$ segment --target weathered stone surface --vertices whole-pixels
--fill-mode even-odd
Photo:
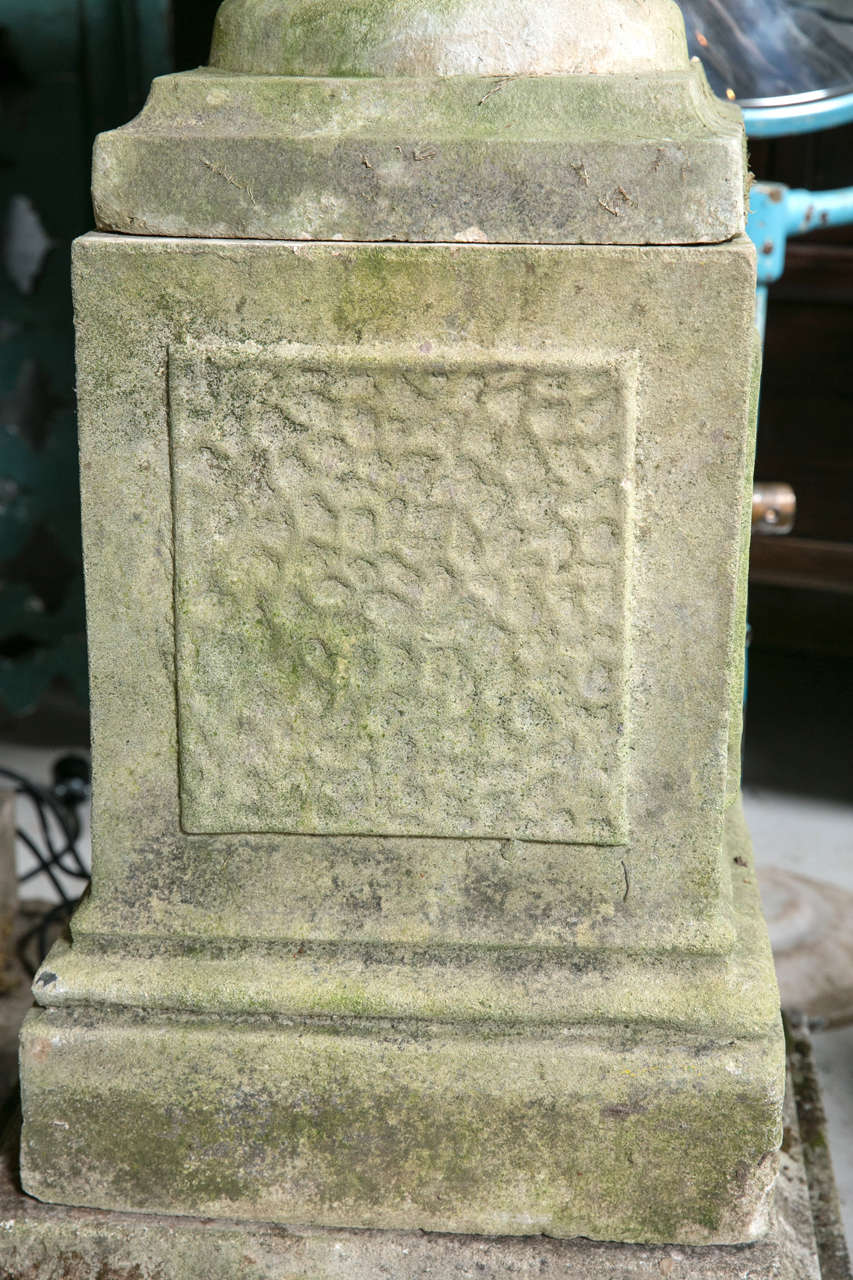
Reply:
[[[226,0],[217,15],[210,64],[227,70],[278,75],[332,76],[461,75],[625,74],[679,69],[688,61],[683,22],[677,6],[669,0],[552,0],[547,6],[532,6],[524,0],[490,0],[489,5],[473,0],[320,0]]]
[[[168,936],[148,939],[78,935],[74,946],[56,944],[35,985],[41,1002],[64,1009],[88,1005],[233,1015],[323,1016],[331,1010],[342,1016],[457,1021],[471,1027],[526,1029],[619,1024],[628,1017],[636,1028],[666,1027],[689,1034],[764,1040],[778,1036],[778,1006],[771,959],[757,897],[749,840],[737,805],[728,812],[726,854],[735,874],[733,903],[736,932],[732,951],[717,956],[670,953],[665,956],[606,952],[593,955],[563,947],[370,945],[323,941],[321,936],[273,941],[234,938],[201,946],[196,940]],[[399,907],[405,923],[405,907],[399,898],[389,903],[389,914]]]
[[[345,1020],[297,1024],[184,1017],[46,1009],[29,1015],[22,1034],[25,1123],[21,1156],[23,1185],[47,1201],[215,1217],[255,1217],[342,1226],[571,1237],[580,1234],[630,1241],[739,1242],[764,1235],[781,1131],[776,1120],[784,1089],[775,1039],[712,1046],[706,1037],[600,1028],[496,1035],[483,1026],[378,1023],[348,1025]]]
[[[98,139],[95,155],[94,209],[101,229],[145,234],[317,239],[563,243],[701,243],[727,240],[742,230],[745,216],[743,130],[738,111],[713,97],[698,62],[689,67],[681,17],[671,0],[602,0],[533,6],[523,0],[492,0],[492,4],[306,3],[296,0],[229,0],[217,18],[211,69],[160,79],[139,119]]]
[[[490,3],[307,3],[291,0],[230,0],[218,14],[210,69],[156,80],[149,103],[136,121],[97,140],[94,168],[94,203],[99,228],[138,234],[316,239],[562,243],[697,243],[729,240],[745,225],[744,138],[739,112],[711,95],[699,62],[689,66],[681,17],[671,0],[603,0],[532,5],[523,0],[494,0]]]
[[[250,1280],[374,1280],[391,1275],[397,1280],[446,1280],[452,1276],[474,1275],[494,1280],[656,1280],[820,1280],[821,1271],[798,1132],[794,1099],[789,1091],[779,1180],[766,1237],[758,1243],[736,1247],[647,1246],[537,1237],[492,1237],[372,1230],[335,1230],[291,1225],[285,1228],[259,1222],[219,1221],[103,1212],[45,1205],[19,1193],[9,1144],[17,1142],[17,1130],[12,1127],[0,1173],[0,1275],[18,1280],[98,1276],[100,1280],[234,1280],[235,1275]]]
[[[315,1222],[329,1225],[567,1236],[704,1243],[755,1239],[766,1230],[783,1088],[778,1019],[771,1002],[752,1023],[747,1003],[773,988],[751,867],[742,900],[741,944],[724,976],[696,961],[679,1003],[663,969],[624,973],[651,993],[645,1016],[623,981],[596,1006],[613,975],[600,967],[574,1008],[544,1009],[541,972],[529,963],[518,965],[515,1017],[489,992],[503,981],[494,963],[482,965],[479,990],[468,994],[458,960],[447,953],[439,959],[446,1001],[432,1015],[423,1003],[406,1006],[407,990],[431,982],[421,957],[401,958],[383,974],[375,956],[366,975],[348,973],[346,960],[304,945],[290,954],[237,955],[213,968],[197,951],[184,962],[158,952],[128,958],[54,949],[34,985],[47,1008],[29,1016],[22,1039],[24,1186],[42,1199],[111,1208]],[[729,992],[729,1022],[707,1015],[719,998],[721,976]],[[726,854],[746,863],[743,829],[734,826]],[[564,958],[556,975],[566,986],[584,980]],[[266,978],[245,989],[255,960]],[[742,981],[753,967],[760,974],[750,989]]]
[[[584,5],[323,3],[245,0],[224,10],[215,58],[233,68],[164,79],[138,123],[100,142],[94,192],[102,226],[255,239],[91,236],[77,246],[75,282],[95,764],[93,893],[40,973],[22,1044],[24,1185],[34,1194],[90,1205],[355,1227],[695,1242],[752,1241],[765,1229],[780,1132],[782,1051],[775,986],[737,797],[750,460],[755,407],[754,253],[743,236],[743,129],[686,61],[671,5],[640,0]]]
[[[264,940],[314,939],[356,945],[393,944],[612,948],[726,953],[734,937],[722,838],[723,810],[737,794],[742,617],[736,591],[744,579],[743,512],[730,496],[745,491],[752,445],[748,425],[754,368],[730,361],[731,344],[753,345],[753,251],[747,240],[712,248],[642,250],[599,247],[380,246],[219,243],[93,236],[78,244],[76,294],[81,335],[79,377],[86,529],[95,749],[100,788],[95,798],[98,864],[91,898],[77,919],[77,935]],[[588,362],[637,371],[633,466],[626,476],[632,505],[630,606],[625,626],[627,666],[615,633],[611,660],[626,670],[626,798],[629,839],[624,846],[368,835],[187,834],[181,824],[173,566],[174,499],[167,367],[170,349],[188,342],[217,349],[240,343],[259,362],[285,348],[316,362],[327,345],[330,372],[348,360],[395,358],[421,368],[428,343],[442,360]],[[572,460],[577,440],[564,463],[566,493],[577,495]],[[246,670],[266,669],[265,649],[246,652]],[[290,534],[273,527],[283,553]]]
[[[748,1239],[761,1230],[778,1134],[781,1046],[771,965],[735,801],[737,741],[744,518],[730,494],[746,491],[752,387],[749,363],[731,364],[732,332],[749,350],[754,256],[746,243],[686,249],[231,244],[94,236],[78,245],[76,286],[96,770],[96,867],[92,895],[76,918],[72,951],[55,950],[35,987],[47,1009],[31,1021],[24,1058],[25,1185],[44,1197],[181,1212],[308,1217],[315,1222],[706,1241]],[[357,544],[355,514],[375,513],[361,559],[377,562],[393,532],[384,506],[414,498],[412,466],[448,496],[435,536],[453,538],[469,518],[503,570],[479,612],[531,606],[518,598],[528,553],[543,574],[574,573],[580,620],[559,618],[574,680],[599,644],[620,684],[620,717],[578,744],[624,775],[624,844],[569,843],[573,832],[529,828],[552,817],[505,803],[500,831],[442,839],[437,799],[416,832],[334,834],[322,810],[295,833],[287,799],[294,759],[288,716],[300,709],[318,795],[336,771],[322,727],[306,735],[317,653],[288,649],[289,636],[326,641],[341,601],[317,602],[316,588]],[[394,589],[415,608],[418,667],[427,667],[437,626],[458,627],[466,594],[490,584],[461,545],[447,603],[395,580]],[[502,675],[471,660],[479,684],[455,690],[449,733],[468,715],[501,739],[501,708],[477,693]],[[411,759],[364,745],[388,793],[411,784]],[[255,784],[264,820],[249,824],[241,777],[255,736],[266,742]],[[224,726],[234,754],[187,749],[203,716]],[[381,501],[347,503],[341,477],[380,485],[387,464],[396,479]],[[585,545],[587,494],[597,492],[607,537],[593,556]],[[513,668],[514,694],[533,697],[547,663],[541,647],[537,665]],[[403,566],[425,574],[441,559],[426,529]],[[585,702],[555,683],[567,734]],[[545,373],[563,401],[564,446],[556,438]],[[413,720],[424,714],[423,685],[398,686]],[[251,724],[253,688],[276,722]],[[423,737],[422,780],[441,762]],[[528,521],[522,550],[509,538],[523,508]],[[365,629],[367,592],[348,606]],[[517,772],[543,768],[517,752]],[[279,674],[287,688],[278,701],[268,683]],[[381,829],[378,809],[355,817]],[[405,501],[394,532],[405,543]],[[376,613],[379,642],[394,634]],[[536,529],[558,537],[537,547]]]
[[[722,242],[742,232],[746,211],[744,133],[739,111],[711,94],[699,63],[665,75],[397,78],[333,79],[235,74],[209,69],[155,80],[149,102],[135,122],[98,138],[94,159],[94,205],[99,228],[136,234],[324,240],[650,244]]]

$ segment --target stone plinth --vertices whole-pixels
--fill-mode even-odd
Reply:
[[[0,1160],[0,1274],[41,1278],[52,1272],[99,1276],[99,1280],[232,1280],[237,1274],[244,1280],[349,1280],[447,1280],[448,1276],[475,1275],[487,1280],[655,1280],[817,1280],[826,1275],[847,1276],[846,1255],[824,1129],[799,1136],[795,1102],[815,1112],[814,1080],[800,1080],[801,1059],[793,1058],[792,1088],[786,1103],[784,1151],[780,1154],[780,1177],[767,1235],[759,1242],[743,1246],[646,1246],[534,1237],[488,1237],[397,1231],[352,1230],[119,1213],[42,1204],[21,1193],[16,1183],[14,1153],[18,1125],[10,1123]]]
[[[75,285],[95,767],[93,893],[35,981],[39,1003],[23,1034],[23,1185],[40,1198],[103,1208],[351,1227],[701,1243],[751,1241],[765,1229],[780,1134],[783,1065],[777,994],[738,801],[744,603],[757,360],[753,250],[743,234],[743,130],[685,59],[670,5],[645,5],[648,41],[595,62],[589,13],[558,29],[524,5],[370,8],[265,2],[224,7],[209,70],[160,80],[140,120],[98,143],[95,194],[102,231],[77,243]],[[601,9],[630,33],[632,5]]]

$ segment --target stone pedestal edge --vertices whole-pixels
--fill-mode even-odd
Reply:
[[[825,1144],[825,1136],[811,1134],[805,1162],[799,1134],[797,1108],[816,1099],[812,1085],[803,1085],[804,1041],[799,1037],[786,1102],[784,1151],[769,1231],[764,1239],[747,1246],[644,1246],[532,1237],[486,1237],[275,1226],[268,1223],[202,1220],[68,1208],[41,1203],[20,1192],[16,1167],[19,1121],[9,1106],[0,1177],[0,1276],[7,1280],[56,1274],[97,1275],[101,1280],[232,1280],[235,1275],[251,1280],[376,1280],[391,1274],[398,1280],[445,1280],[450,1274],[475,1274],[489,1280],[608,1280],[617,1274],[625,1280],[666,1277],[675,1280],[766,1280],[845,1280],[849,1275],[828,1162],[818,1186],[813,1185],[814,1142]],[[817,1236],[810,1198],[823,1198]]]
[[[738,111],[713,97],[699,63],[683,71],[653,76],[550,76],[378,79],[253,76],[206,69],[156,79],[147,104],[135,121],[96,140],[93,168],[93,199],[98,229],[140,235],[262,239],[570,244],[690,244],[723,242],[743,231],[746,207],[744,131]]]

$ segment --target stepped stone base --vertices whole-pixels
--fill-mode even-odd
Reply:
[[[713,1047],[698,1037],[622,1028],[492,1035],[449,1027],[307,1025],[291,1020],[229,1024],[225,1020],[50,1009],[30,1013],[22,1033],[22,1062],[26,1116],[22,1154],[23,1186],[42,1199],[104,1208],[378,1228],[595,1238],[638,1241],[739,1242],[763,1235],[776,1167],[775,1039]]]
[[[647,1277],[699,1280],[821,1280],[821,1254],[826,1252],[826,1222],[816,1236],[810,1201],[810,1187],[799,1139],[793,1093],[789,1088],[785,1147],[769,1232],[760,1242],[744,1246],[653,1246],[598,1243],[583,1239],[557,1240],[545,1237],[490,1237],[373,1230],[343,1230],[107,1212],[42,1204],[19,1191],[13,1158],[18,1146],[17,1118],[8,1127],[0,1183],[0,1276],[5,1280],[90,1280],[235,1280],[381,1280],[448,1280],[455,1276],[492,1280],[637,1280]],[[821,1205],[816,1204],[816,1220],[821,1228]]]
[[[686,1003],[670,985],[679,968],[627,957],[623,965],[579,974],[563,961],[550,979],[565,991],[558,1009],[541,1004],[548,971],[544,959],[510,983],[500,965],[492,964],[493,1003],[475,1015],[470,975],[459,958],[444,959],[443,981],[459,1002],[468,990],[465,1020],[316,1012],[300,1001],[299,978],[325,990],[325,956],[306,945],[298,958],[266,955],[267,992],[279,992],[279,1007],[257,1007],[245,976],[258,968],[243,957],[149,957],[56,944],[33,987],[48,1007],[30,1012],[20,1039],[24,1113],[22,1185],[42,1200],[110,1210],[308,1223],[323,1227],[557,1237],[700,1245],[745,1243],[764,1236],[777,1165],[785,1056],[765,937],[742,829],[734,824],[727,853],[742,864],[734,905],[738,939],[731,958],[687,957],[682,978],[693,994]],[[634,1010],[633,1022],[611,1010],[607,999],[635,988],[655,992],[658,1022]],[[374,1001],[392,1000],[399,964],[384,967],[373,958]],[[568,1003],[587,984],[586,1003]],[[515,998],[514,1017],[499,1001]],[[181,990],[196,1006],[181,1008]]]

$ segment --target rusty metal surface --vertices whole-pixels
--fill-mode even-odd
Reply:
[[[752,535],[785,535],[793,530],[796,517],[796,495],[791,485],[781,482],[757,482],[753,488],[752,511]]]

